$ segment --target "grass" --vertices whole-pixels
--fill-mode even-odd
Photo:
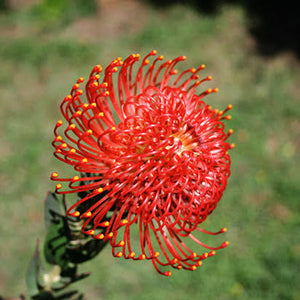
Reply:
[[[73,25],[82,20],[76,11],[73,20],[66,24],[61,22],[61,10],[51,17],[51,27],[46,27],[47,17],[39,18],[49,13],[45,8],[34,8],[30,6],[20,10],[0,14],[0,61],[1,65],[0,78],[1,105],[0,116],[0,168],[1,226],[0,247],[1,251],[0,294],[14,296],[26,291],[24,273],[37,239],[44,237],[43,212],[43,201],[46,191],[54,187],[49,178],[51,171],[63,169],[70,172],[52,157],[51,141],[54,124],[60,116],[58,106],[78,77],[88,75],[92,66],[101,62],[103,66],[117,56],[124,57],[134,52],[145,54],[154,48],[168,59],[183,54],[188,57],[186,64],[191,67],[206,63],[208,69],[203,72],[203,76],[214,75],[210,87],[219,86],[220,92],[206,99],[221,110],[230,102],[234,105],[230,126],[235,132],[231,139],[238,146],[232,152],[232,174],[226,191],[216,211],[208,218],[206,227],[213,230],[225,226],[229,228],[226,237],[231,243],[230,247],[209,260],[196,272],[173,272],[171,279],[157,275],[150,263],[113,259],[108,246],[94,261],[85,264],[82,270],[93,271],[91,277],[76,285],[86,293],[88,299],[229,299],[296,299],[300,297],[298,268],[300,260],[299,225],[299,132],[300,128],[299,87],[299,63],[291,53],[282,53],[272,57],[262,57],[256,52],[255,41],[248,33],[246,19],[242,8],[235,6],[224,6],[217,15],[204,15],[180,4],[160,10],[144,6],[145,22],[137,29],[127,36],[121,23],[114,35],[98,31],[97,26],[101,26],[101,15],[84,16],[84,22],[94,22],[93,39],[84,39]]]

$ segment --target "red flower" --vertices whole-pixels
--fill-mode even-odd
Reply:
[[[141,59],[139,54],[133,54],[123,61],[119,57],[105,69],[103,81],[99,81],[102,68],[98,65],[93,68],[85,88],[86,101],[80,86],[84,79],[79,79],[61,105],[61,112],[68,123],[62,135],[58,135],[58,129],[63,125],[62,120],[56,123],[54,145],[57,158],[70,165],[82,175],[68,179],[58,178],[58,173],[52,173],[52,180],[69,183],[69,189],[61,192],[62,184],[58,183],[55,190],[59,193],[85,193],[81,200],[69,208],[68,214],[86,219],[81,231],[98,239],[109,240],[112,247],[112,254],[117,257],[123,256],[135,260],[150,259],[159,273],[169,276],[171,271],[161,272],[161,266],[171,266],[178,269],[194,270],[201,265],[204,259],[215,254],[215,250],[226,247],[228,241],[217,247],[209,247],[195,237],[194,232],[213,234],[226,232],[225,228],[215,233],[204,230],[198,227],[215,208],[221,198],[230,174],[230,157],[227,151],[235,146],[226,142],[232,130],[225,134],[223,120],[230,119],[229,115],[223,116],[233,106],[229,105],[224,111],[213,109],[202,100],[207,95],[218,91],[215,89],[208,89],[197,95],[195,90],[201,83],[211,80],[210,76],[200,80],[197,73],[206,67],[188,69],[179,75],[175,67],[178,62],[185,60],[184,56],[161,63],[163,56],[158,56],[151,64],[149,58],[157,53],[153,51],[142,59],[139,69],[135,70],[134,64]],[[135,223],[138,227],[140,239],[138,249],[134,248],[130,233]],[[208,253],[195,253],[195,246],[213,250]],[[85,206],[85,212],[80,211],[79,207]]]

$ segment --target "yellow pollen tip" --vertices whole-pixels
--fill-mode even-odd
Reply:
[[[79,180],[79,176],[75,176],[71,179],[74,181],[75,181]]]
[[[98,188],[97,191],[98,193],[102,193],[103,192],[103,188]]]
[[[233,143],[231,144],[230,145],[231,150],[232,149],[235,148],[235,144]]]
[[[214,88],[213,90],[214,92],[218,92],[219,90],[219,88]]]
[[[118,252],[116,255],[117,257],[121,257],[123,255],[122,252]]]
[[[196,262],[198,263],[196,264],[198,267],[202,265],[204,263],[202,261],[198,261],[200,262]]]
[[[120,241],[119,246],[124,246],[125,244],[125,242],[124,241]]]
[[[99,117],[103,117],[104,115],[103,111],[102,113],[101,111],[98,115]]]
[[[217,253],[215,251],[211,251],[211,255],[215,255]]]
[[[108,235],[108,237],[109,239],[113,237],[113,232],[110,232]]]
[[[166,276],[171,276],[172,274],[172,272],[171,271],[167,271],[166,274]]]
[[[203,254],[206,259],[208,257],[208,253],[205,253]]]
[[[88,211],[90,212],[86,212],[83,216],[87,218],[91,217],[92,216],[92,212]]]
[[[232,103],[231,105],[230,103],[227,108],[230,109],[234,108],[233,107]]]
[[[93,133],[93,132],[90,128],[88,131],[87,129],[87,134],[92,135]]]
[[[225,241],[224,244],[228,246],[230,244],[229,241]]]
[[[129,255],[130,258],[132,258],[136,255],[135,252],[131,252]]]
[[[52,178],[54,178],[58,177],[58,173],[57,172],[53,172],[51,175]]]
[[[211,93],[212,91],[212,89],[208,89],[207,92],[207,93]]]
[[[155,252],[154,256],[157,257],[161,254],[159,252]]]
[[[158,53],[156,52],[158,51],[154,50],[151,52],[155,55]]]
[[[197,268],[194,264],[191,268],[192,271],[193,269],[193,271],[197,269]]]
[[[83,163],[84,163],[88,162],[87,158],[84,158],[80,161]]]
[[[99,72],[101,72],[103,68],[102,67],[101,65],[96,65],[96,69],[97,68]]]
[[[98,234],[96,237],[96,239],[100,239],[100,240],[104,238],[104,234]]]
[[[76,127],[76,125],[74,124],[70,124],[69,127],[71,129],[75,129]]]
[[[115,130],[116,130],[116,127],[113,127],[110,129]]]
[[[178,263],[178,259],[176,258],[174,258],[173,261],[174,264]]]
[[[78,111],[77,110],[75,114],[80,115],[83,113],[79,110]]]
[[[109,90],[108,92],[107,90],[104,94],[104,96],[109,96],[110,94]]]
[[[211,80],[212,78],[212,76],[208,76],[207,79],[207,80]]]
[[[182,58],[184,61],[187,57],[186,56],[182,56]]]
[[[193,73],[197,72],[196,71],[196,68],[192,68],[191,71]]]
[[[233,129],[229,129],[228,133],[231,134],[235,131]]]
[[[126,220],[122,220],[121,223],[121,225],[124,225],[128,223],[128,220],[124,219]]]
[[[204,64],[203,64],[199,67],[202,69],[203,69],[207,66]]]
[[[228,120],[232,119],[232,116],[231,115],[227,115],[226,118]]]
[[[177,265],[177,269],[180,269],[178,270],[182,269],[182,267],[180,264],[178,267]]]
[[[223,232],[227,232],[227,228],[222,228],[221,232],[222,231]]]
[[[165,59],[164,58],[163,54],[162,56],[161,54],[158,58],[161,60]]]
[[[55,140],[57,141],[61,141],[62,139],[62,137],[60,136],[56,136]]]
[[[147,58],[145,61],[145,64],[149,64],[150,62]]]
[[[56,185],[56,189],[58,190],[58,189],[62,188],[62,185],[60,183]]]
[[[100,75],[98,73],[97,75],[96,73],[95,78],[99,80],[100,79]]]
[[[147,257],[143,254],[139,256],[140,261],[141,260],[143,260]]]
[[[61,126],[63,124],[62,120],[58,120],[57,122],[57,126]]]

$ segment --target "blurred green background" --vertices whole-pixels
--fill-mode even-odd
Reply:
[[[300,299],[299,269],[300,255],[299,179],[300,119],[299,91],[299,54],[295,48],[295,39],[289,39],[291,32],[277,32],[285,23],[272,25],[264,24],[269,18],[267,9],[263,19],[246,5],[247,1],[160,1],[116,0],[0,0],[0,221],[0,294],[4,296],[16,296],[26,291],[24,276],[37,239],[43,240],[45,233],[43,217],[43,201],[47,190],[55,188],[49,179],[51,171],[70,170],[53,158],[51,144],[54,124],[61,118],[58,105],[80,76],[87,77],[92,67],[97,64],[106,65],[118,56],[124,57],[137,52],[144,55],[154,48],[167,59],[186,54],[185,67],[190,68],[204,63],[208,66],[200,75],[212,75],[214,79],[203,88],[219,86],[220,92],[205,99],[215,107],[223,110],[230,102],[234,107],[229,127],[235,129],[231,140],[237,146],[232,152],[232,175],[222,200],[204,226],[211,230],[228,227],[225,239],[230,241],[230,246],[205,262],[196,272],[173,271],[173,276],[169,278],[158,275],[150,262],[135,262],[112,258],[109,246],[94,260],[83,265],[81,271],[92,271],[92,276],[75,285],[90,299],[262,299]],[[223,236],[212,241],[223,243]],[[272,40],[268,33],[266,27],[272,32]],[[289,8],[291,19],[294,10]]]

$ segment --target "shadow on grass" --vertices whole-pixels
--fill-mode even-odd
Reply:
[[[286,1],[285,3],[279,2],[272,2],[271,5],[268,1],[254,0],[249,1],[245,0],[181,0],[143,0],[159,8],[159,7],[163,8],[176,3],[179,3],[192,6],[199,12],[209,14],[216,14],[224,4],[234,4],[243,7],[247,16],[249,26],[249,30],[256,40],[259,52],[264,55],[273,55],[283,51],[293,51],[300,59],[300,41],[298,37],[300,36],[300,20],[298,11],[295,6]]]

